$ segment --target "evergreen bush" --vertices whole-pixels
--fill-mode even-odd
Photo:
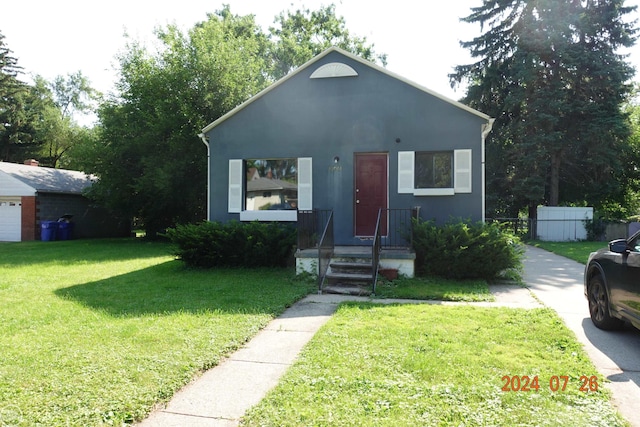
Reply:
[[[297,236],[295,227],[278,223],[263,223],[259,222],[241,223],[237,221],[232,221],[225,223],[205,221],[201,223],[179,225],[172,229],[168,229],[166,235],[177,248],[174,254],[189,266],[202,268],[219,267],[285,267],[293,251]]]
[[[422,221],[415,218],[413,222],[414,240],[414,246],[416,253],[416,268],[418,275],[433,275],[451,279],[493,279],[499,277],[504,271],[520,269],[524,250],[517,237],[508,231],[501,229],[499,225],[494,223],[471,223],[460,221],[450,221],[442,226],[438,226],[432,221]]]

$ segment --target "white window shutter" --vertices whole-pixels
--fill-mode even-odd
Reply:
[[[414,193],[414,179],[415,157],[415,153],[412,151],[400,151],[398,154],[398,193]]]
[[[239,159],[229,159],[229,173],[228,196],[228,213],[239,213],[242,211],[243,193],[243,160]]]
[[[297,178],[298,182],[298,210],[313,210],[312,185],[312,158],[298,158],[298,174]]]
[[[455,193],[472,193],[472,149],[454,150],[454,187]]]

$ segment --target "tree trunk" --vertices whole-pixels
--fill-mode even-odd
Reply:
[[[554,151],[551,155],[550,182],[549,199],[548,206],[558,206],[559,200],[559,192],[560,170],[561,165],[562,161],[562,150],[557,150],[559,151]]]

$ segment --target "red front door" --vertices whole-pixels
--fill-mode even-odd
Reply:
[[[388,205],[388,157],[386,153],[355,153],[355,192],[354,199],[355,205],[354,209],[355,213],[355,235],[362,237],[374,236],[378,212],[380,208],[387,209]],[[381,224],[381,235],[385,236],[387,232],[386,215],[385,220]]]

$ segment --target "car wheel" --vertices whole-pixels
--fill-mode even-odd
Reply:
[[[596,275],[589,279],[588,294],[588,300],[590,316],[594,325],[600,329],[607,330],[619,329],[623,323],[620,319],[611,316],[609,310],[609,299],[607,293],[606,288],[600,275]]]

